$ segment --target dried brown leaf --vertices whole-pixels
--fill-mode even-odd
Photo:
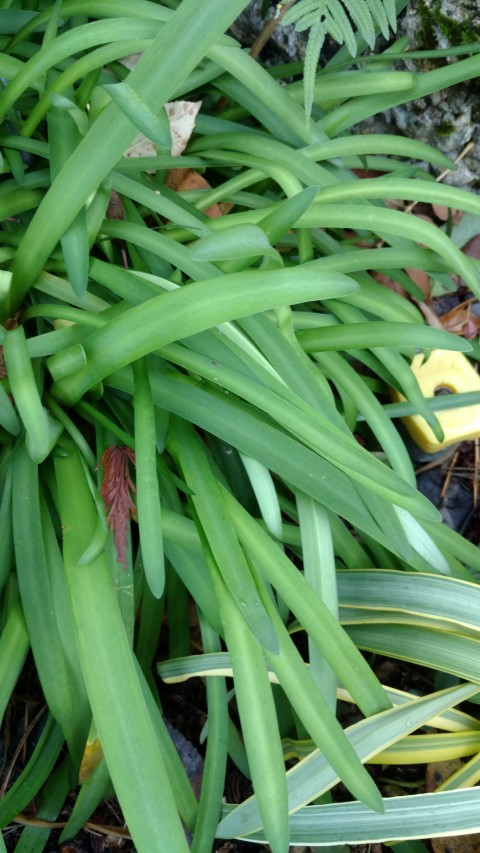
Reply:
[[[167,176],[166,185],[177,192],[189,190],[204,190],[212,188],[207,180],[197,172],[193,170],[183,168],[170,170]],[[220,204],[214,204],[205,210],[205,214],[210,218],[216,218],[222,216],[225,212]]]
[[[415,300],[417,306],[424,316],[427,324],[434,328],[443,329],[443,326],[440,319],[436,314],[430,304],[422,302]]]
[[[202,105],[202,101],[193,102],[181,100],[164,104],[169,119],[172,138],[172,145],[171,152],[172,156],[178,156],[183,152],[187,145],[194,130],[196,117]]]
[[[109,202],[106,214],[106,218],[109,219],[124,220],[125,216],[125,208],[121,196],[113,189],[110,194]]]

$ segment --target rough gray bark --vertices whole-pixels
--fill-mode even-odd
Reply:
[[[285,26],[279,25],[261,55],[263,61],[275,64],[304,59],[305,51],[306,37],[304,33],[296,33],[293,26]],[[256,37],[263,29],[266,23],[275,13],[275,3],[271,3],[271,7],[268,14],[263,18],[261,14],[262,0],[251,0],[250,4],[239,17],[231,29],[234,36],[246,46],[250,46],[254,41]]]

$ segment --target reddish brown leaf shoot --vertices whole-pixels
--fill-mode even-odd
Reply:
[[[136,519],[136,509],[133,497],[137,491],[130,475],[129,462],[135,465],[135,456],[132,450],[125,446],[114,445],[106,449],[99,461],[98,468],[103,467],[102,482],[100,492],[107,514],[107,522],[113,533],[119,562],[126,568],[127,562],[126,550],[127,546],[127,536],[130,518]]]

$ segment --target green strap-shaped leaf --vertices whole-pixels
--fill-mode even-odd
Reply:
[[[277,494],[272,476],[267,468],[256,460],[244,454],[239,454],[245,468],[251,485],[258,503],[260,511],[267,527],[275,538],[280,539],[282,534],[282,523],[281,512]]]
[[[172,423],[169,444],[170,449],[177,459],[187,484],[192,490],[192,500],[206,540],[233,600],[258,641],[264,646],[275,653],[279,649],[276,634],[261,602],[247,563],[230,520],[226,514],[218,483],[211,470],[209,462],[198,436],[191,426],[177,419]]]
[[[84,206],[77,214],[61,238],[61,242],[68,278],[76,295],[81,299],[84,295],[87,288],[88,278],[89,250],[86,214]],[[48,115],[49,146],[50,152],[50,168],[53,182],[75,150],[81,138],[74,120],[70,112],[64,108],[52,105]]]
[[[13,532],[12,525],[12,503],[11,503],[13,479],[13,459],[10,464],[6,469],[4,473],[2,494],[0,505],[0,589],[4,589],[9,577],[10,571],[14,562]]]
[[[238,602],[234,601],[219,576],[213,573],[214,586],[222,619],[225,640],[231,656],[236,697],[249,764],[262,822],[266,836],[274,853],[287,853],[289,846],[288,819],[288,807],[286,791],[284,763],[276,712],[262,648],[241,616],[238,607]]]
[[[415,348],[431,349],[435,348],[463,352],[471,352],[471,344],[466,340],[439,329],[411,323],[400,323],[377,321],[371,321],[367,323],[355,323],[321,327],[297,333],[297,338],[306,352],[387,347],[391,347],[396,349]]]
[[[358,803],[347,803],[324,806],[314,806],[303,809],[290,817],[291,841],[297,845],[326,845],[375,843],[394,839],[413,839],[447,837],[452,836],[456,838],[465,834],[478,833],[480,829],[479,809],[480,799],[479,787],[465,790],[394,797],[385,800],[385,814],[381,816],[370,813]],[[263,833],[253,833],[247,837],[252,840],[263,841]]]
[[[151,376],[153,398],[157,404],[209,431],[253,458],[261,458],[271,471],[278,473],[289,483],[302,490],[370,535],[387,545],[391,544],[373,519],[363,499],[347,475],[280,429],[276,425],[245,404],[241,405],[231,395],[219,394],[180,379],[157,373]],[[407,498],[409,506],[418,517],[438,520],[437,510],[419,493],[415,492]],[[109,377],[108,384],[127,393],[133,393],[133,382],[129,372],[125,371]],[[400,505],[404,499],[398,490],[393,500]]]
[[[76,797],[74,805],[67,822],[60,837],[61,842],[67,840],[76,836],[83,826],[89,819],[101,801],[106,798],[111,790],[111,781],[109,772],[104,758],[102,758],[92,774],[80,787]]]
[[[92,333],[84,344],[88,365],[54,385],[55,395],[71,403],[77,402],[84,392],[96,384],[109,374],[126,364],[172,341],[183,338],[232,319],[287,304],[345,295],[357,289],[356,285],[345,276],[331,273],[327,281],[320,281],[317,272],[303,267],[271,271],[255,270],[223,276],[221,282],[216,278],[188,285],[172,292],[166,293],[132,308],[111,320],[106,327]]]
[[[34,656],[42,687],[52,715],[61,725],[74,759],[79,761],[89,723],[87,708],[74,702],[74,692],[69,664],[62,643],[55,613],[56,602],[53,592],[43,537],[41,518],[38,476],[38,467],[31,459],[23,442],[16,450],[14,458],[12,504],[13,529],[18,577],[22,604]]]
[[[79,560],[91,538],[97,522],[97,514],[84,473],[81,459],[74,444],[64,439],[66,455],[55,457],[55,467],[59,498],[59,507],[63,530],[63,554],[77,632],[78,652],[95,721],[113,783],[136,846],[141,849],[153,850],[163,846],[187,853],[187,846],[163,760],[149,713],[146,707],[141,686],[112,585],[108,563],[103,553],[87,565],[79,566]]]
[[[301,536],[304,574],[306,580],[319,596],[334,616],[338,619],[338,601],[336,579],[336,569],[331,530],[327,512],[318,503],[302,493],[298,492],[296,498]],[[330,710],[335,713],[336,703],[337,677],[309,635],[309,658],[312,676],[315,682],[320,688]]]
[[[351,136],[347,136],[314,144],[303,149],[303,154],[316,160],[331,159],[339,157],[354,155],[361,156],[371,154],[401,155],[414,159],[424,160],[443,168],[455,169],[455,165],[446,155],[429,145],[407,137],[400,137],[390,134],[378,134],[370,133]],[[357,82],[358,86],[366,84],[363,76],[358,77],[356,72],[354,72],[345,79],[345,75],[339,76],[337,83],[343,82],[346,87]],[[327,75],[324,80],[327,88],[332,79],[336,75]],[[385,80],[384,72],[381,72],[381,79]],[[322,85],[322,77],[319,77],[319,85]]]
[[[276,257],[277,253],[272,247],[264,231],[257,226],[246,224],[232,227],[223,231],[213,233],[201,238],[192,248],[192,256],[197,259],[214,261],[269,256]]]
[[[392,199],[399,198],[407,200],[441,204],[451,208],[455,208],[479,215],[480,211],[480,203],[476,194],[454,187],[444,186],[436,182],[416,179],[396,179],[392,177],[382,178],[366,179],[343,183],[332,187],[321,188],[317,196],[317,202],[334,203],[346,200],[361,199]]]
[[[8,331],[5,336],[3,351],[9,379],[10,388],[20,416],[26,431],[26,439],[28,450],[32,459],[37,463],[42,462],[50,452],[63,428],[47,412],[42,404],[31,361],[29,357],[23,327],[18,328]]]
[[[156,114],[146,102],[128,83],[107,84],[102,86],[136,128],[140,131],[149,139],[160,147],[170,150],[171,146],[171,137],[170,126],[166,112],[163,108]]]
[[[336,109],[330,111],[318,121],[317,126],[331,137],[360,122],[367,117],[381,113],[390,108],[408,101],[415,100],[478,76],[478,56],[473,56],[466,59],[445,65],[432,71],[414,75],[414,81],[409,92],[380,94],[376,96],[366,95],[353,99]],[[402,0],[402,6],[407,4]],[[368,71],[366,77],[368,81]]]
[[[315,353],[315,359],[320,364],[326,375],[332,378],[335,383],[356,405],[387,455],[390,465],[408,482],[415,486],[415,477],[412,463],[404,444],[396,429],[383,411],[382,407],[377,398],[365,383],[359,381],[358,374],[348,361],[335,352],[324,353]]]
[[[311,588],[282,551],[225,489],[224,498],[231,518],[241,542],[254,562],[257,569],[267,581],[273,585],[292,610],[340,679],[349,689],[364,713],[371,714],[389,707],[389,699],[364,659],[350,643],[334,616],[317,595],[311,592]],[[321,611],[322,619],[317,617]]]
[[[36,811],[37,820],[42,821],[55,822],[61,810],[70,789],[72,767],[68,755],[52,773],[43,788],[38,799],[38,807]],[[46,827],[38,826],[25,826],[19,840],[16,845],[16,853],[42,853],[51,832],[48,823]]]
[[[133,364],[135,385],[134,402],[136,490],[136,497],[142,559],[146,579],[150,589],[156,598],[160,598],[164,589],[165,575],[163,547],[161,504],[156,465],[156,432],[155,415],[147,364],[144,358]]]
[[[207,744],[198,812],[192,844],[192,853],[210,853],[214,839],[223,797],[227,759],[228,737],[228,704],[225,680],[219,679],[207,680],[208,733]],[[208,652],[220,651],[220,639],[200,610],[199,617],[203,647]]]
[[[4,386],[0,382],[0,425],[10,433],[13,435],[18,435],[21,429],[21,425],[19,420],[8,395],[5,390]]]
[[[354,796],[376,811],[383,811],[381,795],[371,777],[365,769],[345,735],[335,715],[327,704],[321,688],[314,682],[300,654],[293,643],[268,594],[263,596],[265,606],[277,631],[280,648],[279,655],[273,656],[267,652],[266,656],[293,708],[322,754]]]

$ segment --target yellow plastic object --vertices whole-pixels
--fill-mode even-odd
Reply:
[[[462,353],[439,350],[433,350],[427,360],[423,353],[415,355],[411,367],[426,398],[445,393],[460,393],[472,391],[480,391],[480,377],[466,357]],[[401,419],[415,442],[427,453],[435,453],[443,448],[455,443],[480,437],[480,404],[437,412],[437,416],[444,432],[444,440],[439,442],[424,419],[418,414]],[[396,401],[403,401],[406,399],[394,389],[391,394]]]

